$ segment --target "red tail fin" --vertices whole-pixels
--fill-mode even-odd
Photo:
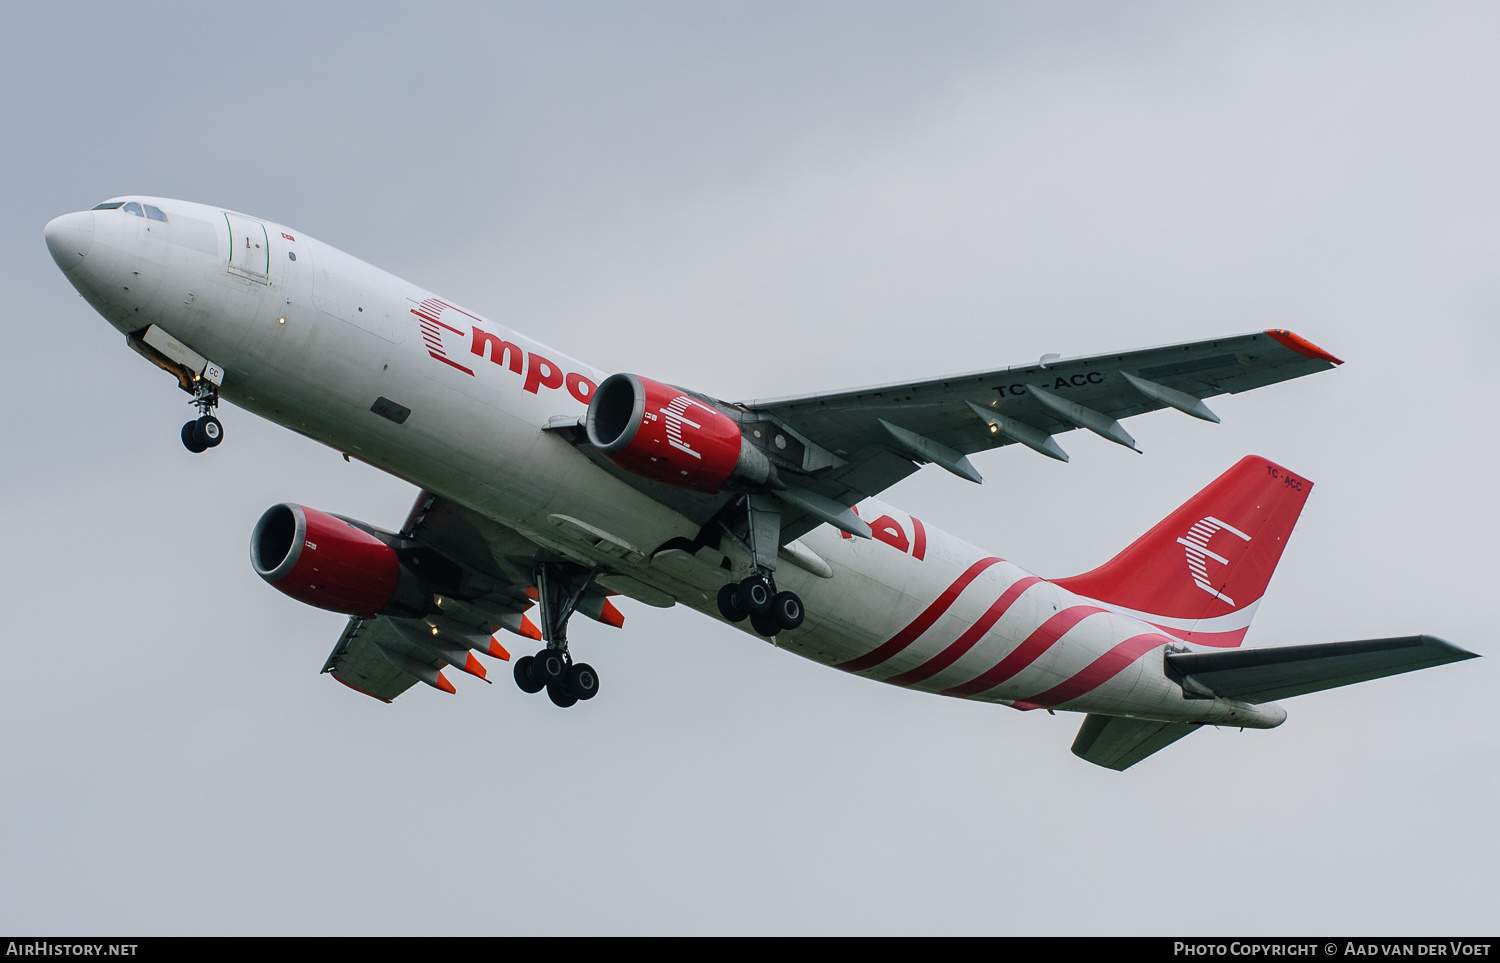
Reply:
[[[1093,571],[1055,582],[1072,592],[1129,611],[1180,638],[1204,645],[1239,646],[1311,489],[1312,483],[1259,456],[1247,456],[1107,563]]]

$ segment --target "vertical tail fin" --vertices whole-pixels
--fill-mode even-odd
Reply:
[[[1259,456],[1246,456],[1109,562],[1085,574],[1056,580],[1057,584],[1077,594],[1129,612],[1179,638],[1199,644],[1232,647],[1240,644],[1312,487],[1311,482]]]

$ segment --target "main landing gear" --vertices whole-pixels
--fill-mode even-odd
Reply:
[[[569,563],[545,562],[538,565],[535,574],[541,629],[548,646],[533,656],[523,656],[514,663],[513,674],[518,687],[529,693],[537,693],[545,689],[554,705],[565,708],[594,697],[598,693],[599,682],[597,674],[589,664],[574,662],[568,649],[566,626],[579,599],[592,583],[595,572]]]
[[[771,502],[747,494],[744,500],[749,543],[745,543],[727,524],[720,523],[727,534],[744,549],[751,559],[752,573],[740,582],[727,584],[720,589],[716,600],[720,613],[728,622],[737,623],[748,618],[756,633],[769,638],[801,626],[805,616],[802,601],[796,593],[788,591],[778,592],[772,574],[774,568],[780,533],[780,515]]]
[[[769,574],[756,573],[737,583],[727,584],[720,589],[717,600],[720,613],[728,622],[739,623],[748,617],[755,631],[765,637],[775,637],[779,632],[798,628],[804,620],[805,612],[799,596],[791,591],[777,592],[774,581]]]
[[[181,441],[190,452],[200,453],[210,448],[218,446],[223,440],[223,425],[212,413],[218,403],[218,390],[216,385],[206,380],[201,380],[195,383],[194,395],[192,403],[199,411],[199,417],[184,424],[181,430]]]

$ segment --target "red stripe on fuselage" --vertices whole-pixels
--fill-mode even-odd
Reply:
[[[1173,636],[1180,640],[1206,646],[1227,648],[1239,647],[1248,631],[1248,627],[1220,633],[1211,633],[1194,630],[1185,630],[1158,625],[1147,619],[1143,619],[1168,635]]]
[[[858,672],[880,664],[906,648],[937,621],[953,604],[965,588],[985,570],[1001,561],[998,557],[987,557],[974,563],[915,619],[890,639],[865,655],[833,666],[848,672]]]
[[[1249,625],[1221,632],[1209,632],[1196,628],[1184,628],[1166,625],[1155,620],[1160,617],[1149,613],[1127,612],[1120,613],[1128,617],[1145,623],[1178,640],[1206,646],[1227,648],[1240,646],[1248,632]]]
[[[1080,605],[1064,609],[1050,618],[1034,631],[1015,649],[994,666],[970,682],[944,690],[942,694],[954,696],[968,696],[978,694],[1003,683],[1031,664],[1053,645],[1068,631],[1088,616],[1107,612],[1109,610],[1093,606]]]
[[[919,666],[884,681],[894,685],[908,686],[924,681],[951,665],[974,646],[1021,596],[1029,588],[1043,580],[1034,576],[1027,576],[1012,584],[981,618],[953,643]]]
[[[1079,698],[1120,673],[1142,655],[1155,647],[1168,644],[1173,641],[1170,637],[1154,633],[1148,633],[1127,640],[1115,646],[1075,675],[1061,683],[1039,694],[1028,697],[1023,701],[1037,706],[1052,707]]]

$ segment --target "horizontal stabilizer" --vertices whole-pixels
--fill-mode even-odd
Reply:
[[[1253,703],[1262,703],[1477,657],[1477,655],[1436,637],[1421,635],[1407,637],[1198,653],[1178,653],[1165,656],[1170,670],[1222,697]]]
[[[1175,723],[1093,714],[1088,714],[1072,745],[1072,752],[1084,760],[1106,768],[1122,771],[1198,729],[1198,723]]]

